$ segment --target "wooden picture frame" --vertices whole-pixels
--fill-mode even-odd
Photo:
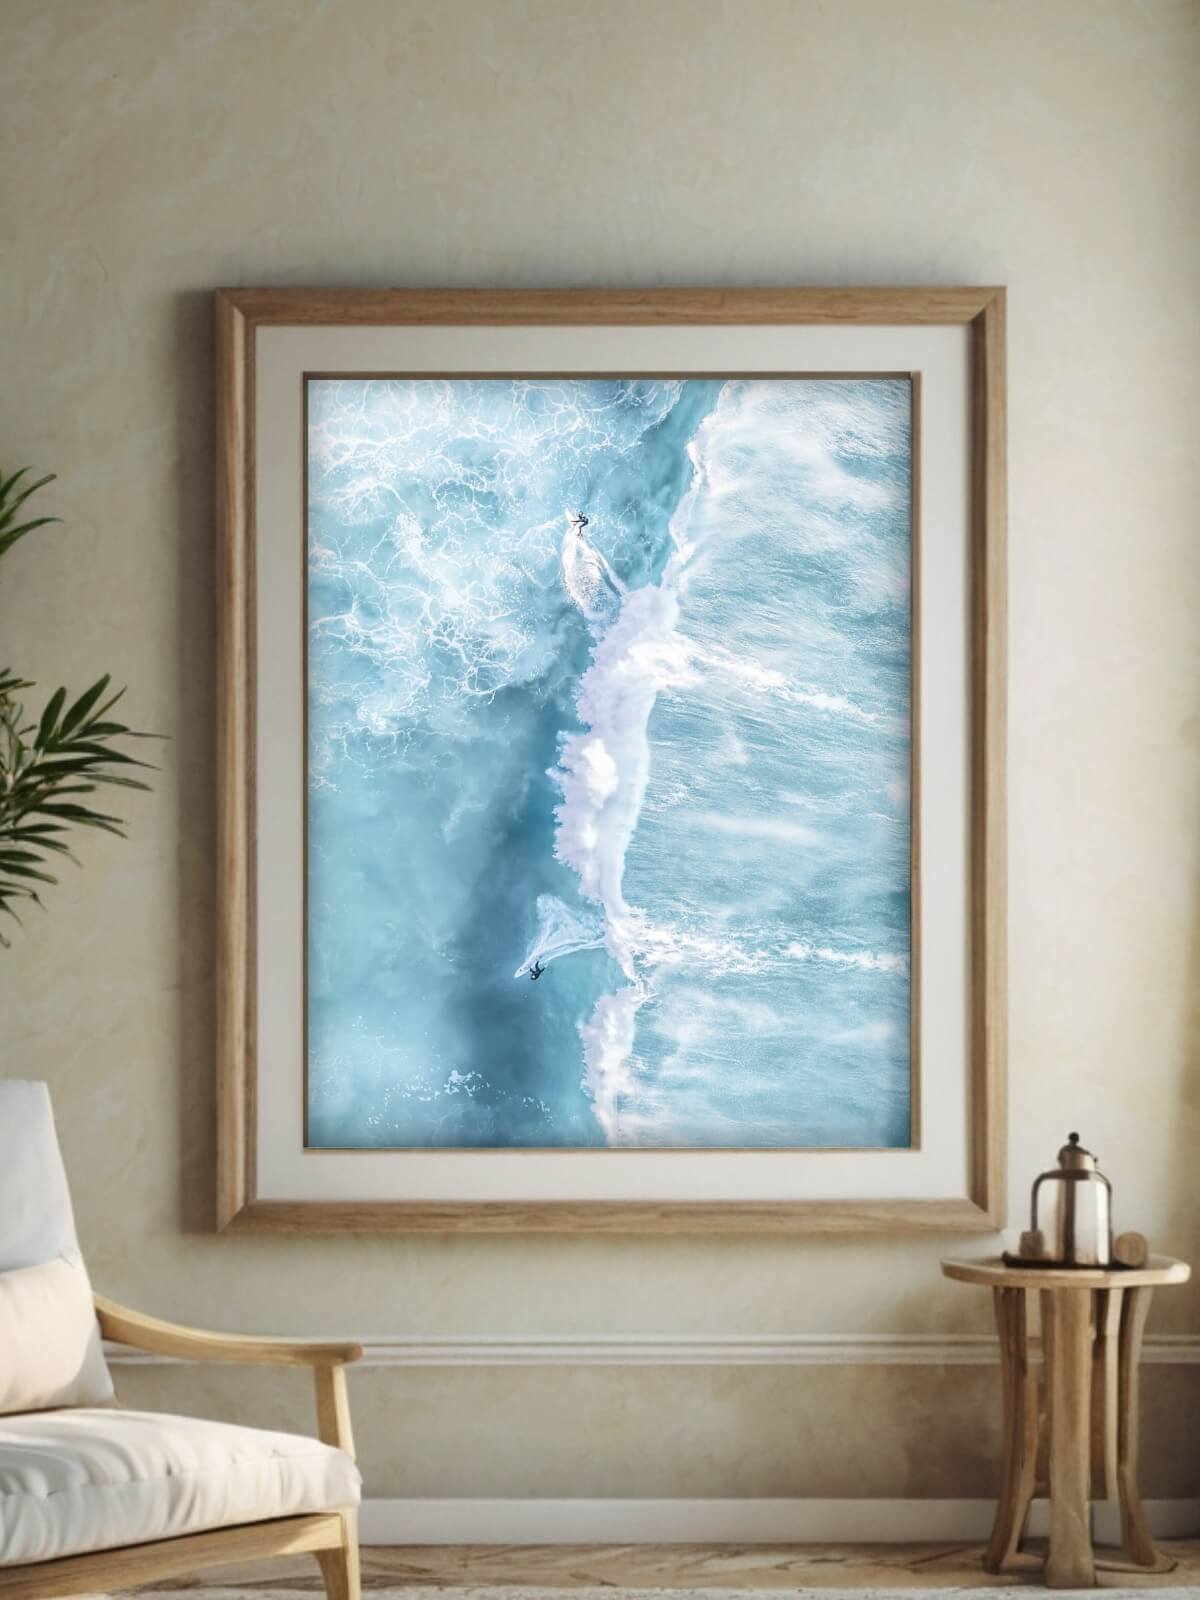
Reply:
[[[1005,308],[1003,288],[956,288],[591,291],[407,291],[231,289],[216,294],[218,594],[218,696],[217,1227],[223,1231],[332,1231],[872,1232],[988,1231],[1005,1223]],[[259,1160],[257,803],[258,663],[256,616],[259,337],[279,329],[482,329],[955,329],[965,336],[969,507],[963,519],[969,598],[961,624],[969,634],[966,918],[969,948],[963,1069],[968,1114],[964,1148],[965,1181],[956,1192],[889,1197],[770,1197],[505,1198],[310,1196],[272,1192],[261,1181]],[[581,1161],[609,1158],[584,1151]]]

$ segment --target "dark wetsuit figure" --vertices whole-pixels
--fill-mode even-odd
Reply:
[[[531,981],[537,981],[545,970],[536,959],[530,971],[530,975]]]

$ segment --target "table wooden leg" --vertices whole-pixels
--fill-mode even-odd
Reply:
[[[994,1305],[1000,1344],[1002,1399],[1003,1452],[1001,1488],[993,1530],[983,1563],[987,1571],[1000,1572],[1017,1555],[1034,1488],[1038,1431],[1038,1397],[1036,1381],[1028,1362],[1026,1294],[1023,1289],[995,1288]]]
[[[1116,1503],[1118,1496],[1118,1445],[1119,1341],[1124,1291],[1117,1289],[1096,1291],[1091,1428],[1091,1492],[1093,1500]]]
[[[1158,1564],[1158,1556],[1147,1525],[1138,1486],[1139,1396],[1138,1374],[1143,1335],[1152,1293],[1151,1288],[1135,1288],[1126,1292],[1120,1330],[1118,1386],[1117,1475],[1123,1547],[1130,1560],[1138,1566],[1153,1567]]]
[[[1089,1499],[1090,1477],[1090,1412],[1092,1385],[1093,1291],[1072,1288],[1043,1293],[1042,1306],[1046,1385],[1049,1426],[1050,1533],[1045,1579],[1050,1588],[1087,1588],[1095,1585],[1095,1568],[1090,1535]]]

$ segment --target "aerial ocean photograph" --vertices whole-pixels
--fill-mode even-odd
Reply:
[[[911,1145],[912,385],[907,377],[308,378],[307,383],[307,1144],[320,1149],[877,1149]]]

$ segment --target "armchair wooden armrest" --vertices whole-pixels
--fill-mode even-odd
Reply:
[[[93,1297],[102,1337],[145,1351],[182,1360],[311,1368],[315,1378],[319,1439],[355,1456],[344,1373],[344,1366],[362,1358],[362,1345],[352,1342],[301,1341],[248,1335],[229,1335],[195,1329],[154,1318],[97,1295]]]
[[[103,1337],[149,1352],[186,1360],[234,1363],[318,1367],[343,1365],[359,1360],[364,1352],[359,1343],[296,1340],[248,1335],[230,1335],[197,1329],[161,1320],[95,1295],[94,1302]]]

